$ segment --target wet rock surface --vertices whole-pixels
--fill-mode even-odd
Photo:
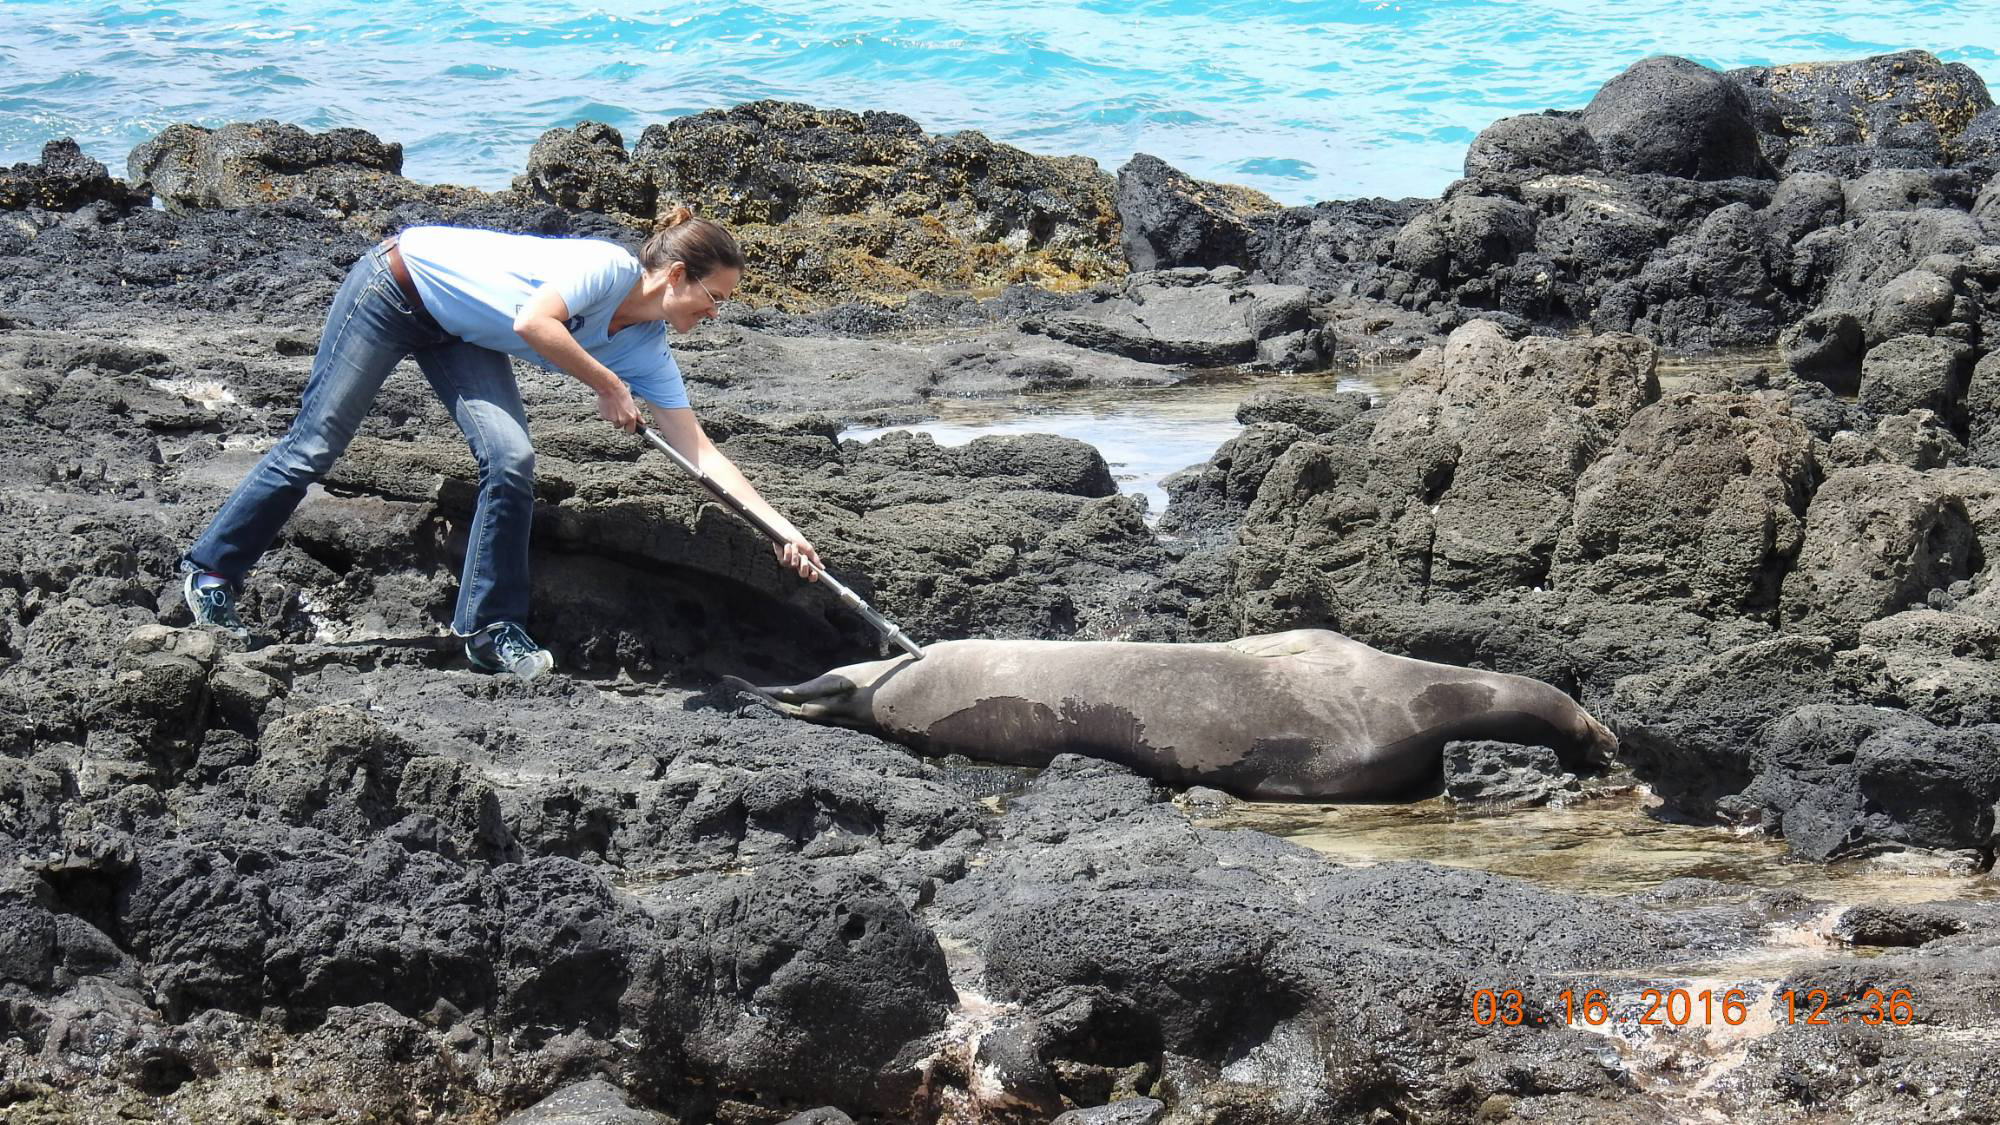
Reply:
[[[553,1094],[525,1110],[505,1118],[501,1125],[664,1125],[672,1120],[666,1115],[634,1107],[627,1093],[600,1079],[575,1084]]]
[[[1526,746],[1500,742],[1451,742],[1443,748],[1444,791],[1451,800],[1464,804],[1524,806],[1542,804],[1580,790],[1575,776],[1564,770],[1556,752],[1546,747]]]
[[[1210,271],[1193,267],[1130,275],[1119,295],[1092,301],[1071,310],[1028,319],[1026,327],[1078,346],[1152,362],[1200,367],[1236,367],[1248,370],[1304,371],[1323,368],[1331,357],[1325,335],[1309,315],[1308,292],[1304,287],[1255,284],[1232,266]]]
[[[744,233],[756,303],[675,342],[709,433],[862,594],[918,636],[1211,640],[1299,626],[1332,627],[1390,652],[1530,674],[1574,693],[1621,735],[1620,765],[1675,817],[1762,831],[1808,862],[1917,857],[1980,873],[2000,846],[2000,510],[1993,346],[2000,320],[1989,97],[1968,70],[1905,54],[1719,74],[1677,58],[1641,61],[1581,109],[1506,119],[1481,133],[1444,198],[1279,207],[1143,159],[1112,176],[894,117],[761,102],[623,135],[591,122],[544,136],[514,190],[490,194],[409,182],[393,141],[272,123],[170,128],[135,152],[123,183],[58,141],[0,188],[0,826],[0,1101],[11,1121],[323,1119],[375,1106],[382,1121],[1363,1120],[1980,1119],[2000,1115],[1985,1063],[2000,967],[1988,903],[1878,903],[1842,912],[1801,895],[1679,879],[1643,894],[1590,896],[1418,861],[1348,867],[1260,833],[1189,821],[1229,810],[1213,791],[1172,795],[1117,767],[1067,756],[1038,774],[920,757],[861,733],[792,723],[731,696],[720,675],[790,683],[871,655],[875,638],[639,442],[605,428],[566,379],[520,371],[538,452],[534,619],[562,673],[530,687],[471,674],[445,630],[478,472],[427,386],[394,376],[338,470],[307,500],[244,594],[255,645],[186,627],[176,556],[292,415],[334,286],[377,234],[430,220],[632,241],[663,203],[686,200]],[[1409,361],[1403,384],[1377,396],[1266,391],[1242,403],[1240,435],[1179,477],[1156,529],[1095,448],[1054,436],[840,440],[847,427],[921,421],[949,400],[1172,386],[1202,368],[1312,370],[1387,357]],[[1475,1019],[1476,992],[1518,987],[1535,1017],[1617,973],[1630,982],[1742,981],[1765,1025],[1644,1032]],[[1579,784],[1527,747],[1458,743],[1439,768],[1470,804],[1561,798]],[[1848,1024],[1786,1024],[1779,989],[1826,991]],[[1779,976],[1749,967],[1779,933],[1825,936]],[[1865,1023],[1868,991],[1915,993],[1910,1027]],[[1681,370],[1658,347],[1762,349],[1740,363]]]

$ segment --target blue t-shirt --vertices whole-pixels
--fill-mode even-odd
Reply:
[[[552,371],[559,370],[539,355],[513,330],[514,318],[542,285],[554,286],[570,313],[566,327],[580,345],[627,384],[634,395],[663,409],[689,406],[678,366],[667,345],[665,323],[651,320],[629,325],[612,335],[608,327],[615,310],[641,276],[641,265],[629,251],[603,240],[537,237],[466,228],[423,226],[407,229],[398,236],[398,245],[425,308],[444,330],[468,342],[515,356]]]

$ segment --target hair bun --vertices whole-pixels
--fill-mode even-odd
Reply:
[[[671,229],[694,218],[693,212],[685,204],[677,204],[657,219],[655,226],[655,232],[661,232]]]

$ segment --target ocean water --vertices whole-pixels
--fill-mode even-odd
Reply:
[[[151,4],[0,0],[0,165],[35,158],[44,140],[69,135],[120,174],[130,148],[175,121],[213,125],[268,116],[317,129],[355,125],[405,145],[407,175],[492,189],[507,185],[541,131],[588,118],[616,125],[632,142],[647,123],[763,97],[909,114],[931,132],[973,129],[1036,153],[1089,155],[1110,171],[1143,150],[1198,176],[1251,185],[1288,204],[1373,195],[1434,195],[1458,175],[1465,147],[1482,126],[1506,114],[1579,106],[1628,63],[1652,53],[1677,53],[1715,67],[1844,58],[1918,46],[2000,81],[2000,0],[1793,0],[1768,6],[1656,0],[941,0],[916,5],[850,0],[696,1],[668,6],[385,0],[349,4],[174,0]]]

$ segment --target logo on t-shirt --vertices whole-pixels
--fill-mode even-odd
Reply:
[[[574,335],[585,325],[585,316],[581,314],[576,314],[569,317],[564,323],[564,327],[570,334]],[[525,302],[516,305],[514,310],[517,317],[520,313],[521,309],[525,307]]]

